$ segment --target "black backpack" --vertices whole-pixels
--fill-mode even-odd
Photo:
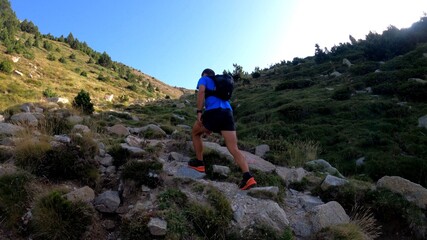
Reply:
[[[215,96],[223,100],[227,100],[228,101],[231,97],[234,87],[234,81],[232,76],[226,74],[224,75],[207,76],[210,78],[214,81],[215,85],[215,89],[214,90],[210,90],[206,89],[205,95],[205,99],[206,98],[210,96]]]

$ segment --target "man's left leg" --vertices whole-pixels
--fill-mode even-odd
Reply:
[[[249,168],[246,160],[244,156],[238,148],[237,144],[237,140],[236,131],[221,131],[221,133],[224,138],[226,145],[227,148],[233,157],[235,162],[239,165],[240,168],[243,173],[243,179],[239,186],[242,190],[245,190],[250,188],[256,185],[256,182],[254,178],[249,171]]]

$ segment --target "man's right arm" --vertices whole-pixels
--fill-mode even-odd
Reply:
[[[204,85],[200,85],[199,88],[199,90],[197,96],[197,118],[200,122],[201,120],[201,118],[202,112],[198,110],[203,110],[205,98],[205,89],[206,89]]]

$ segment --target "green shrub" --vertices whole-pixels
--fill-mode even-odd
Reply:
[[[72,54],[70,54],[69,58],[74,60],[75,58],[76,60],[76,56],[73,52]]]
[[[110,80],[111,79],[107,76],[105,76],[101,74],[99,74],[97,78],[99,81],[105,82]]]
[[[41,164],[34,173],[39,176],[45,176],[53,180],[78,180],[85,184],[88,184],[93,186],[98,176],[97,173],[97,169],[95,160],[86,155],[85,157],[84,146],[60,146],[47,151],[43,159]]]
[[[340,89],[339,89],[334,92],[331,97],[332,97],[332,99],[340,101],[345,100],[346,100],[350,99],[352,91],[351,90],[349,87],[345,87]]]
[[[79,74],[82,76],[87,77],[87,72],[85,71],[83,71]]]
[[[282,119],[285,120],[293,122],[300,121],[308,117],[310,112],[309,112],[307,108],[303,106],[295,104],[289,104],[280,108],[278,111],[279,112]]]
[[[50,150],[52,146],[48,142],[44,141],[35,141],[31,139],[25,139],[17,144],[15,151],[15,164],[20,167],[32,173],[36,172],[42,164],[46,152]]]
[[[192,235],[192,227],[187,219],[185,213],[185,209],[189,206],[188,197],[182,192],[178,189],[167,189],[167,190],[159,194],[158,201],[159,199],[159,209],[162,210],[165,219],[168,223],[168,230],[167,237],[170,237],[170,239],[181,239],[188,236]]]
[[[55,93],[52,89],[48,87],[49,88],[46,88],[43,92],[43,96],[49,98],[56,97],[58,96],[57,93]]]
[[[394,235],[398,234],[404,236],[410,235],[408,239],[425,239],[425,230],[426,226],[425,217],[423,211],[412,203],[409,202],[400,195],[385,189],[380,189],[376,191],[370,191],[367,196],[367,200],[372,203],[372,209],[376,217],[380,223],[387,223],[383,225],[383,232]],[[424,236],[423,238],[416,237],[419,235]]]
[[[31,196],[27,186],[33,177],[29,174],[25,172],[16,172],[16,173],[4,175],[0,176],[0,222],[10,230],[14,227],[16,223],[20,221],[20,219],[23,215],[25,213],[28,200]]]
[[[55,55],[51,53],[50,52],[47,56],[47,59],[51,61],[55,61],[56,59]]]
[[[59,192],[54,191],[38,200],[33,210],[32,230],[34,239],[44,239],[61,240],[65,239],[70,240],[77,240],[81,239],[83,235],[92,223],[92,218],[93,210],[90,206],[83,202],[72,202],[65,199]]]
[[[127,162],[124,166],[122,174],[123,179],[128,180],[133,180],[138,186],[145,185],[151,188],[154,188],[161,184],[160,178],[152,175],[158,175],[163,167],[162,163],[155,161],[141,161],[134,160]]]
[[[13,65],[12,61],[7,60],[0,62],[0,71],[4,72],[9,74],[13,72]]]
[[[51,51],[53,48],[53,44],[48,41],[43,41],[43,49],[44,47],[47,51]]]
[[[415,83],[411,82],[407,82],[399,86],[397,93],[400,99],[404,100],[427,103],[427,84]]]
[[[233,217],[232,210],[230,204],[224,195],[213,187],[209,187],[206,191],[209,204],[202,204],[194,202],[190,204],[187,210],[187,217],[193,224],[196,230],[203,238],[208,239],[225,239],[226,235],[229,230],[229,224]]]
[[[121,227],[121,231],[120,231],[122,239],[126,240],[143,239],[151,239],[152,237],[148,228],[147,225],[150,219],[150,216],[141,212],[138,212],[131,217],[133,218],[128,218],[123,220]]]
[[[63,57],[61,57],[57,60],[60,62],[65,64],[67,62],[65,58]]]
[[[91,102],[90,94],[84,90],[81,90],[78,94],[74,99],[73,104],[74,107],[80,110],[86,114],[92,114],[94,111],[94,107],[92,103]]]
[[[308,79],[303,79],[305,80],[289,80],[279,84],[279,85],[275,87],[275,91],[277,91],[289,89],[300,89],[309,87],[313,85],[314,83],[313,81]]]

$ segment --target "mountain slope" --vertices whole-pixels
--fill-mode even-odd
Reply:
[[[0,45],[0,63],[8,62],[12,69],[10,72],[0,71],[0,93],[0,106],[1,110],[16,104],[32,101],[37,101],[47,96],[65,97],[72,101],[79,91],[83,89],[89,92],[95,105],[101,108],[108,103],[103,99],[107,95],[114,95],[113,102],[118,103],[141,103],[163,98],[179,98],[186,90],[170,86],[153,77],[120,63],[114,63],[112,68],[104,67],[96,63],[93,57],[79,50],[73,49],[66,43],[42,37],[39,46],[34,46],[37,37],[33,34],[19,31],[15,35],[15,45],[29,44],[23,50],[10,52],[3,41]]]

